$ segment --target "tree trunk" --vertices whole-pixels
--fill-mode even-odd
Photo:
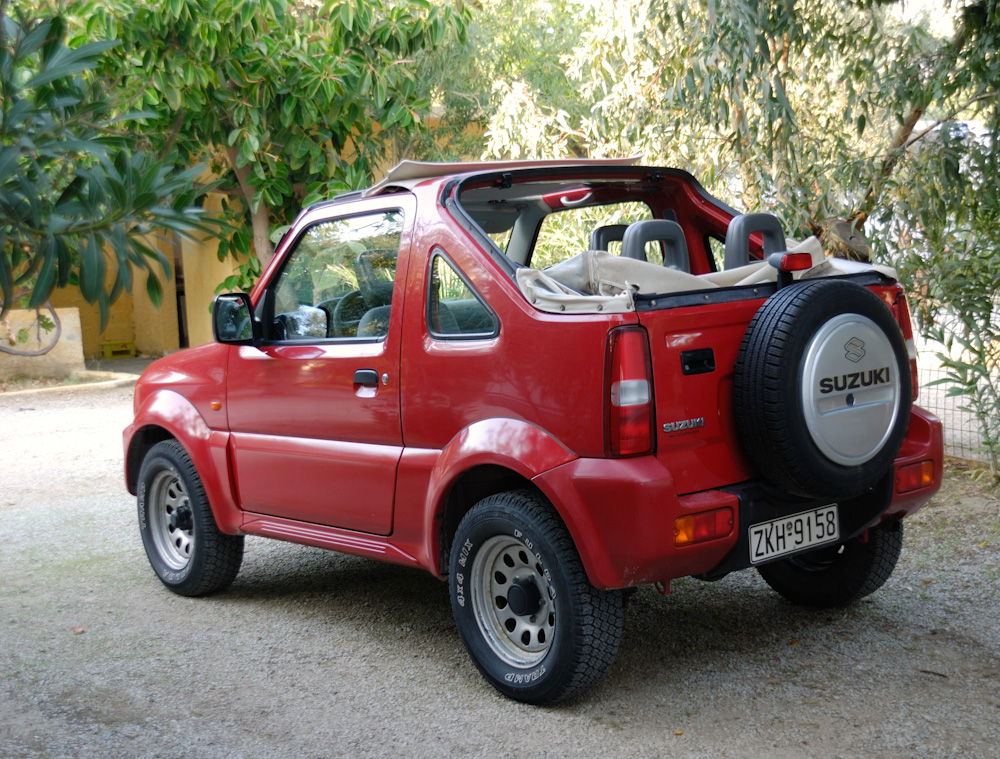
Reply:
[[[924,111],[926,104],[921,103],[914,106],[899,127],[892,141],[885,151],[881,169],[876,177],[872,181],[861,205],[850,217],[850,221],[855,222],[859,228],[864,225],[876,204],[879,185],[890,178],[897,164],[904,154],[906,150],[907,143]]]
[[[254,252],[260,263],[262,271],[273,257],[274,250],[270,240],[270,213],[268,207],[262,202],[256,210],[251,212]],[[228,147],[228,153],[231,165],[237,177],[247,208],[252,210],[255,190],[249,182],[250,170],[248,166],[239,167],[237,163],[238,151],[232,147]]]
[[[252,213],[253,240],[256,255],[261,264],[262,271],[268,265],[273,257],[274,251],[270,238],[270,215],[268,207],[261,203],[257,211]]]

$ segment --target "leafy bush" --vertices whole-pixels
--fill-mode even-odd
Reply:
[[[165,233],[216,232],[219,227],[192,205],[198,196],[193,183],[201,168],[176,173],[150,153],[133,149],[136,138],[124,129],[142,114],[121,114],[88,74],[116,42],[97,42],[70,49],[64,43],[64,21],[59,17],[36,19],[9,15],[5,4],[0,4],[0,269],[0,319],[15,305],[38,310],[47,306],[55,322],[49,345],[36,353],[48,351],[59,338],[58,320],[47,300],[55,287],[78,286],[85,300],[99,305],[103,327],[107,322],[109,305],[123,292],[130,291],[137,271],[146,273],[146,289],[157,305],[163,296],[159,275],[171,277],[170,263],[155,247],[156,236]],[[13,346],[0,345],[4,352],[24,353]]]

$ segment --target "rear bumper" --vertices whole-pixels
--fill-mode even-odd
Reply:
[[[895,462],[893,470],[894,480],[892,500],[882,517],[883,521],[898,520],[915,512],[928,502],[941,486],[943,474],[943,436],[942,425],[939,419],[922,408],[914,406],[911,410],[911,415],[907,433]],[[906,468],[927,461],[932,462],[932,480],[924,487],[900,492],[903,487],[901,474]]]
[[[749,567],[749,525],[827,505],[829,501],[812,501],[788,496],[757,480],[678,497],[670,471],[653,456],[628,459],[578,459],[541,474],[533,480],[555,505],[571,533],[591,582],[598,588],[619,588],[669,580],[690,575],[718,576]],[[940,421],[922,409],[913,407],[907,435],[893,467],[876,487],[859,497],[839,504],[841,536],[845,541],[884,521],[896,521],[920,509],[941,486],[943,451]],[[727,534],[684,546],[674,545],[677,519],[719,510],[732,509],[732,527]],[[900,473],[903,469],[929,461],[930,479],[914,489]],[[901,493],[901,482],[909,489]]]

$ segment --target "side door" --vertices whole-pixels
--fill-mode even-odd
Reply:
[[[390,200],[353,202],[348,210],[332,207],[299,230],[258,301],[265,337],[262,346],[238,346],[230,352],[228,375],[228,407],[237,491],[244,511],[382,535],[391,533],[396,470],[402,450],[399,387],[400,341],[403,291],[415,209],[413,196],[395,196]]]

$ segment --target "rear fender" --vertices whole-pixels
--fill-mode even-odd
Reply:
[[[883,516],[883,522],[897,521],[914,513],[927,503],[939,489],[942,483],[944,454],[942,422],[935,416],[919,406],[912,406],[907,433],[894,464],[896,482],[891,503]],[[932,475],[930,480],[924,487],[899,493],[899,481],[900,471],[906,467],[924,462],[932,462]]]
[[[452,490],[463,474],[478,467],[502,468],[523,479],[525,486],[537,475],[576,459],[576,455],[546,431],[537,426],[521,420],[506,418],[494,418],[479,421],[462,430],[433,458],[404,453],[397,489],[396,514],[394,537],[401,544],[413,546],[427,568],[435,574],[441,574],[438,558],[441,554],[441,521],[445,516]],[[430,467],[425,489],[426,497],[422,509],[416,503],[407,503],[408,492],[421,492],[413,488],[417,481],[417,469],[421,459]],[[422,523],[410,522],[422,513]]]
[[[576,458],[575,454],[548,433],[536,425],[517,419],[500,418],[479,421],[466,428],[453,438],[443,450],[434,471],[435,479],[444,480],[456,473],[481,465],[497,465],[511,470],[529,479],[539,474]]]
[[[243,515],[237,505],[231,480],[229,476],[228,455],[229,432],[211,429],[196,408],[183,396],[171,390],[158,390],[146,397],[135,415],[133,423],[126,428],[123,434],[126,482],[129,492],[135,494],[142,461],[150,448],[161,440],[173,438],[182,445],[192,460],[201,479],[218,527],[223,533],[238,534]]]

